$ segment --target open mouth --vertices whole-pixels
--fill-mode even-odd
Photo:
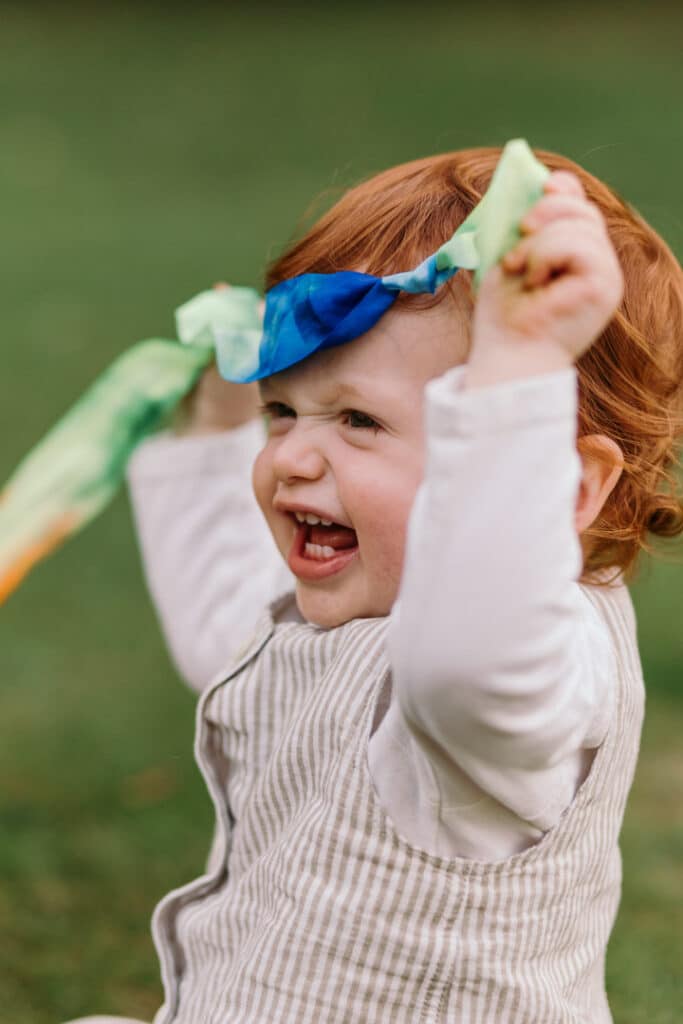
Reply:
[[[318,579],[340,571],[354,558],[358,551],[358,542],[356,533],[352,528],[333,522],[319,519],[315,522],[303,521],[296,517],[296,529],[288,559],[289,568],[298,576],[307,579]],[[309,515],[308,519],[318,519]]]

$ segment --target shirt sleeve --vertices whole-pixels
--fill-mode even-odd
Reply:
[[[182,437],[164,433],[145,441],[135,452],[128,466],[128,483],[145,575],[169,650],[182,676],[195,690],[201,690],[235,655],[265,605],[291,584],[291,575],[280,557],[251,488],[251,466],[263,442],[262,424],[256,419],[234,430],[208,435]]]
[[[582,569],[582,552],[573,522],[581,464],[576,449],[577,385],[575,369],[468,391],[461,388],[465,368],[458,368],[428,385],[426,400],[427,458],[425,476],[412,510],[399,599],[391,613],[388,640],[393,679],[392,701],[386,724],[396,734],[402,730],[430,768],[433,784],[454,811],[461,791],[463,805],[487,799],[540,831],[550,827],[572,798],[586,768],[585,750],[601,744],[609,718],[612,658],[608,633],[577,581]],[[385,740],[379,735],[374,759]]]

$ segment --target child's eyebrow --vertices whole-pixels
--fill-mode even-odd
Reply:
[[[364,403],[368,402],[370,398],[366,390],[362,390],[350,381],[341,381],[339,382],[329,382],[329,389],[325,388],[325,393],[316,395],[316,400],[322,405],[334,405],[345,399],[357,399]],[[263,378],[257,382],[262,403],[270,400],[282,394],[281,390],[268,378]]]
[[[346,396],[361,400],[362,402],[366,402],[372,397],[368,394],[367,389],[361,390],[349,381],[340,383],[338,390],[339,397]]]

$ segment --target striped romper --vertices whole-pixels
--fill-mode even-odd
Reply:
[[[274,624],[271,610],[261,619],[254,638],[230,674],[208,689],[199,705],[196,755],[216,809],[217,837],[208,874],[165,897],[154,915],[154,935],[161,961],[166,998],[154,1024],[352,1024],[436,1024],[441,1021],[462,1024],[608,1024],[611,1020],[604,989],[604,957],[619,901],[621,870],[618,836],[637,757],[643,709],[643,687],[630,600],[625,588],[587,587],[586,592],[607,625],[617,657],[617,694],[608,734],[572,804],[539,843],[504,860],[491,862],[437,856],[410,843],[398,832],[378,801],[368,769],[367,750],[376,703],[390,672],[384,643],[387,619],[354,620],[330,631],[297,621]]]

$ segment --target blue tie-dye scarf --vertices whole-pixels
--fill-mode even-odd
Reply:
[[[31,568],[104,509],[119,487],[130,454],[145,436],[159,427],[215,358],[222,376],[235,382],[252,381],[288,368],[322,349],[350,341],[370,330],[402,292],[433,292],[463,267],[475,270],[475,282],[519,240],[518,226],[528,209],[540,198],[548,171],[534,158],[526,143],[518,140],[507,145],[486,195],[449,241],[412,271],[380,277],[349,270],[328,275],[307,274],[282,282],[268,292],[263,323],[260,296],[252,288],[230,288],[205,292],[176,310],[179,342],[154,339],[138,343],[119,357],[19,464],[0,493],[0,604],[12,593]]]
[[[236,288],[203,293],[177,311],[178,335],[184,342],[214,344],[219,371],[226,380],[248,382],[266,377],[298,363],[319,350],[348,342],[368,332],[392,305],[400,292],[433,293],[461,269],[475,270],[475,282],[519,240],[519,222],[540,197],[549,172],[536,159],[525,142],[517,139],[506,146],[486,195],[448,241],[413,270],[381,277],[349,270],[329,274],[307,273],[281,282],[267,293],[263,323],[259,311],[260,297],[252,289]]]

